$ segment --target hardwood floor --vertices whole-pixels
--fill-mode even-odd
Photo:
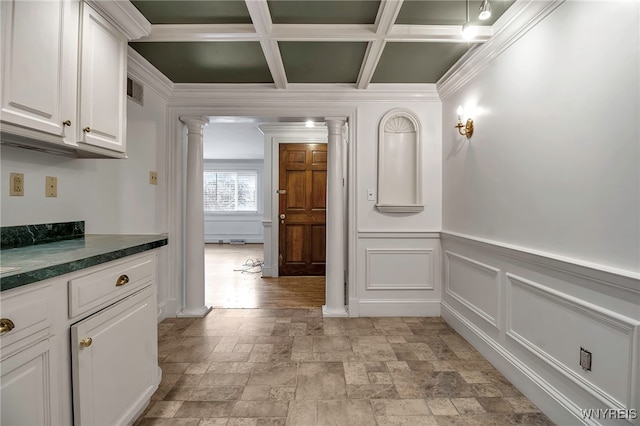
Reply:
[[[255,244],[233,245],[229,244],[205,244],[205,301],[207,305],[216,308],[300,308],[321,307],[325,302],[325,277],[285,277],[263,278],[258,267],[244,266],[264,259],[263,244]]]

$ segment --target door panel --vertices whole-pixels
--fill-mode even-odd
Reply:
[[[279,244],[280,258],[279,275],[314,275],[323,276],[325,272],[326,229],[325,224],[326,215],[327,175],[327,144],[279,144],[279,188],[287,190],[280,193],[279,214],[285,217],[280,219]]]

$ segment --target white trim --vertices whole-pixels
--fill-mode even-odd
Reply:
[[[370,248],[365,248],[365,291],[390,290],[434,290],[435,274],[434,262],[435,254],[435,249],[404,249],[388,248],[384,249]],[[414,283],[416,284],[405,283],[397,285],[378,285],[372,282],[371,266],[376,263],[372,260],[372,256],[378,254],[378,255],[391,254],[401,254],[405,255],[414,254],[427,254],[428,272],[427,283]]]
[[[445,250],[445,266],[444,270],[445,276],[445,293],[449,295],[468,309],[473,312],[498,331],[499,329],[498,323],[499,313],[499,308],[497,310],[495,319],[488,313],[478,307],[470,301],[451,289],[450,284],[450,258],[455,258],[485,273],[494,277],[496,289],[496,303],[500,298],[500,269],[474,260],[450,251]]]
[[[387,213],[416,213],[420,212],[424,210],[424,205],[422,204],[398,205],[400,204],[376,204],[375,206],[380,212]]]
[[[214,41],[259,41],[260,37],[252,24],[156,24],[151,26],[151,31],[149,35],[138,40],[135,42],[191,42]]]
[[[360,239],[440,239],[440,233],[436,231],[431,231],[421,232],[393,230],[392,231],[370,230],[362,230],[357,232],[357,237]]]
[[[376,39],[375,29],[373,25],[349,24],[274,24],[270,35],[272,39],[280,41],[371,41]]]
[[[352,317],[356,314],[360,317],[378,317],[399,316],[404,317],[408,316],[425,317],[437,317],[441,315],[441,302],[437,300],[396,300],[392,299],[378,300],[362,300],[352,299],[350,305],[350,313]],[[351,312],[351,307],[356,304],[355,312]]]
[[[138,39],[149,34],[151,30],[151,24],[133,4],[129,1],[113,1],[91,0],[84,1],[97,11],[123,34],[126,36],[129,41]]]
[[[462,37],[461,25],[394,25],[386,40],[389,41],[414,42],[445,42],[466,43],[470,42]],[[493,27],[489,26],[476,26],[477,33],[472,43],[479,43],[486,42],[493,34]]]
[[[436,84],[441,98],[445,99],[452,95],[481,72],[515,42],[544,19],[566,0],[518,0],[506,10],[493,26],[494,35],[483,44],[471,49],[466,53],[440,78]]]
[[[591,426],[597,426],[600,424],[594,419],[582,419],[581,408],[543,378],[536,372],[504,348],[478,327],[467,319],[450,305],[442,300],[442,318],[469,342],[476,349],[495,366],[522,392],[530,399],[557,424],[585,424]]]
[[[600,264],[527,248],[491,240],[442,230],[441,239],[467,243],[480,249],[496,253],[508,257],[524,261],[550,269],[560,271],[580,278],[629,291],[635,294],[640,294],[640,273],[611,267]]]
[[[635,408],[631,398],[632,390],[636,388],[638,377],[631,377],[627,388],[628,400],[623,403],[617,400],[606,392],[573,371],[564,364],[515,331],[512,327],[512,314],[513,306],[510,302],[513,284],[519,286],[547,299],[556,304],[561,305],[621,331],[628,336],[630,349],[629,358],[629,366],[633,371],[634,359],[634,334],[640,323],[632,319],[569,295],[552,289],[540,284],[514,274],[506,273],[507,283],[508,301],[506,336],[510,338],[524,348],[573,382],[582,389],[608,406],[614,409],[628,409]]]
[[[139,53],[129,46],[127,52],[127,73],[152,90],[166,101],[168,101],[172,92],[174,84],[163,74],[159,71],[141,55]]]

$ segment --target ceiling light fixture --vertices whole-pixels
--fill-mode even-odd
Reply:
[[[463,108],[460,104],[457,109],[458,123],[454,127],[458,129],[460,135],[464,136],[468,139],[472,137],[474,130],[473,120],[470,118],[467,119],[466,124],[462,124],[462,116],[464,112]],[[464,131],[462,130],[464,127]]]
[[[479,12],[479,19],[482,20],[486,20],[490,18],[491,16],[491,6],[489,0],[482,0],[480,5]]]
[[[305,127],[309,128],[313,128],[315,126],[314,121],[310,120],[307,120],[305,123]]]
[[[469,0],[466,0],[466,19],[465,23],[462,27],[462,35],[465,40],[470,40],[474,39],[477,33],[477,27],[476,27],[470,23],[469,16]]]

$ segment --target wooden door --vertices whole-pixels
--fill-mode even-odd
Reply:
[[[326,218],[327,158],[327,144],[279,144],[279,276],[308,275],[325,276]]]

